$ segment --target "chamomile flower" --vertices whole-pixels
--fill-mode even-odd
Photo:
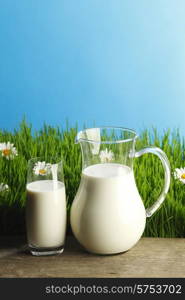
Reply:
[[[174,172],[174,176],[176,180],[177,179],[183,183],[184,185],[185,183],[185,168],[176,168]]]
[[[2,183],[0,183],[0,192],[7,191],[9,188],[10,187],[6,184]]]
[[[0,147],[1,155],[7,159],[7,160],[11,160],[16,156],[18,155],[16,148],[13,146],[15,145],[9,142],[5,143],[0,143]]]
[[[107,147],[105,150],[100,151],[100,156],[99,154],[101,162],[104,163],[112,161],[114,159],[114,155],[112,151],[108,151]]]
[[[51,172],[51,164],[47,163],[44,161],[42,162],[37,162],[34,167],[33,170],[33,171],[35,174],[36,175],[46,176],[47,175]]]

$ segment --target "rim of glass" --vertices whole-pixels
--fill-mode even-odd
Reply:
[[[36,157],[31,157],[28,161],[28,163],[40,162],[44,162],[49,163],[43,156],[40,156]],[[49,160],[53,162],[49,162],[52,164],[58,164],[63,163],[63,159],[56,156],[51,156]]]
[[[87,128],[83,130],[79,131],[76,137],[75,142],[78,143],[81,141],[92,143],[101,144],[111,144],[124,143],[134,141],[138,138],[138,136],[135,130],[123,127],[109,126],[100,126],[102,127],[97,127]],[[79,135],[83,132],[87,130],[91,130],[92,129],[112,129],[119,130],[123,132],[126,131],[133,134],[134,135],[133,138],[121,139],[120,139],[113,141],[97,141],[90,139],[84,138],[80,138]]]

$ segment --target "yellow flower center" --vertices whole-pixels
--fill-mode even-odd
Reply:
[[[44,175],[46,174],[46,170],[44,169],[40,169],[39,172],[39,174]]]
[[[185,174],[184,172],[181,176],[181,179],[185,179]]]
[[[9,149],[5,149],[1,152],[3,152],[4,156],[9,156],[11,152],[11,150]]]

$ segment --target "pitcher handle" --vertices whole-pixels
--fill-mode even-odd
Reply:
[[[163,202],[164,201],[169,189],[170,185],[170,164],[168,159],[166,155],[160,148],[156,147],[146,147],[148,148],[143,148],[143,149],[135,153],[135,157],[139,157],[143,155],[143,154],[150,153],[157,155],[161,161],[164,169],[165,179],[164,186],[162,191],[159,197],[155,203],[150,207],[146,209],[146,217],[148,217],[152,216],[155,211],[160,207]]]

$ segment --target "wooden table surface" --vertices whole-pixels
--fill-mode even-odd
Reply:
[[[153,238],[142,238],[130,251],[116,255],[102,256],[90,254],[84,250],[72,236],[68,236],[63,254],[57,256],[43,257],[34,257],[26,251],[25,240],[23,237],[0,237],[0,277],[4,277],[8,278],[15,277],[69,277],[76,277],[80,278],[85,277],[104,277],[102,278],[110,277],[114,278],[123,277],[181,277],[185,278],[185,239]]]

